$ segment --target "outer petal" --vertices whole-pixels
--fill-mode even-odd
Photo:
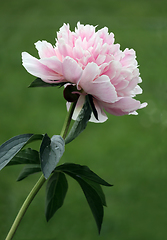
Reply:
[[[108,118],[106,114],[104,113],[103,108],[101,105],[101,102],[95,99],[93,99],[94,104],[97,112],[98,114],[98,120],[95,118],[93,112],[89,121],[92,122],[97,123],[101,123],[105,122]]]
[[[73,120],[77,120],[76,119],[82,108],[84,104],[85,100],[85,96],[84,95],[80,95],[80,97],[78,99],[74,112],[72,118]],[[67,104],[67,108],[70,106],[68,102]]]
[[[132,49],[130,49],[126,48],[123,53],[126,55],[121,59],[121,62],[122,66],[131,67],[131,66],[135,67],[137,66],[137,62],[135,58],[136,58],[136,54],[134,50]]]
[[[39,61],[50,69],[51,69],[57,73],[63,75],[62,66],[62,62],[60,61],[59,60],[56,56],[53,56],[49,58],[44,58],[39,60]]]
[[[42,79],[42,80],[50,82],[49,80],[53,80],[60,79],[60,76],[57,75],[56,72],[49,68],[45,65],[40,62],[41,61],[37,59],[29,54],[25,52],[23,52],[22,55],[22,63],[26,70],[31,74]]]
[[[46,58],[51,57],[56,55],[56,54],[55,50],[51,44],[46,41],[39,41],[35,43],[36,48],[38,51],[39,57],[42,58]]]
[[[89,121],[91,122],[100,123],[105,122],[108,118],[104,112],[100,104],[100,102],[94,99],[93,99],[95,106],[96,109],[98,114],[98,119],[97,121],[93,114],[93,112]],[[77,120],[76,119],[82,108],[85,102],[85,95],[80,95],[80,96],[76,105],[72,118],[73,120]],[[67,109],[68,111],[71,103],[68,103],[67,101]]]
[[[83,72],[82,76],[79,82],[79,86],[87,93],[92,95],[96,98],[102,101],[107,102],[109,103],[114,102],[117,100],[117,94],[115,90],[115,88],[111,83],[109,77],[105,75],[99,76],[101,77],[96,78],[98,75],[100,70],[99,69],[98,65],[94,63],[89,63],[85,68]]]
[[[108,112],[111,114],[118,116],[129,114],[134,114],[132,113],[138,109],[140,109],[142,105],[141,105],[140,101],[135,100],[135,99],[128,97],[124,97],[126,98],[122,98],[118,101],[112,104],[104,103],[102,103],[103,108]],[[146,106],[145,104],[144,107]]]
[[[83,71],[82,69],[75,60],[67,56],[64,60],[63,63],[63,75],[66,80],[72,83],[77,84],[81,76]]]

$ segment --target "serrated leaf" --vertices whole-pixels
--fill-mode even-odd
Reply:
[[[112,186],[112,185],[108,183],[104,180],[101,178],[86,166],[72,163],[64,163],[66,164],[59,165],[56,169],[56,170],[60,170],[64,172],[68,173],[68,172],[90,180],[94,182],[98,182],[96,183],[106,186]]]
[[[28,149],[21,150],[7,165],[8,166],[20,164],[40,164],[39,153],[37,150],[34,150],[30,148],[26,148]]]
[[[12,158],[16,156],[16,155],[24,146],[33,141],[37,140],[41,140],[43,137],[43,135],[41,134],[21,134],[23,135],[19,135],[12,138],[7,141],[0,146],[0,170],[6,166],[12,159]]]
[[[22,170],[19,175],[17,181],[21,181],[22,180],[30,175],[34,174],[35,173],[41,172],[41,169],[40,164],[29,164],[31,165],[26,165]]]
[[[49,221],[58,209],[63,205],[64,201],[68,188],[68,183],[66,179],[65,174],[60,172],[55,172],[48,181],[47,183],[46,190],[46,203],[45,212],[46,220]]]
[[[99,195],[93,187],[81,178],[78,176],[71,173],[68,173],[68,175],[75,179],[78,182],[82,189],[84,193],[88,203],[93,215],[96,222],[99,234],[100,234],[103,218],[104,213],[103,204]]]
[[[64,152],[65,143],[63,138],[59,135],[55,135],[50,139],[48,135],[46,133],[41,144],[40,151],[41,168],[45,178],[47,179],[55,168],[57,164],[62,156]]]
[[[85,97],[85,102],[82,109],[81,110],[70,131],[66,139],[65,138],[65,142],[66,144],[70,142],[76,138],[86,127],[89,120],[91,116],[92,111],[90,105],[88,101],[88,96]]]
[[[43,79],[37,78],[29,85],[29,88],[38,87],[53,87],[57,86],[61,87],[66,84],[68,83],[66,82],[56,82],[56,80],[52,82],[54,83],[47,83],[42,80]]]

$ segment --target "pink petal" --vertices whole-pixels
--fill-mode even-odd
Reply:
[[[131,92],[133,96],[136,96],[138,94],[142,94],[142,90],[140,86],[138,84]]]
[[[82,69],[75,60],[69,57],[66,57],[63,62],[63,74],[65,79],[70,82],[73,83],[77,84],[82,74]]]
[[[58,49],[61,55],[65,57],[68,56],[73,57],[72,48],[70,45],[66,44],[67,43],[63,40],[65,39],[60,39],[59,42]]]
[[[97,98],[98,99],[102,101],[112,103],[116,101],[117,99],[117,93],[114,86],[112,85],[108,76],[104,75],[101,76],[93,81],[92,85],[92,89],[91,94]]]
[[[39,41],[35,43],[36,48],[38,51],[38,55],[39,53],[40,58],[46,58],[51,57],[56,55],[55,50],[51,44],[46,41]]]
[[[138,77],[136,77],[132,78],[129,82],[129,84],[127,88],[125,89],[128,91],[130,91],[134,89],[137,85],[138,81]]]
[[[106,55],[100,55],[100,53],[96,59],[96,64],[98,65],[102,65],[100,64],[104,63],[105,59],[106,59]]]
[[[120,63],[116,61],[111,61],[108,68],[106,72],[103,73],[108,76],[109,76],[111,83],[115,85],[116,83],[117,85],[117,81],[119,74],[120,76],[121,68]]]
[[[135,56],[136,54],[134,50],[132,49],[128,49],[127,47],[124,51],[125,56],[121,59],[121,62],[122,66],[130,67],[131,66],[137,66],[137,62],[135,58],[137,57]]]
[[[115,102],[117,99],[117,94],[115,90],[115,88],[111,83],[109,77],[105,75],[99,76],[101,77],[96,78],[98,75],[100,70],[97,64],[93,63],[89,63],[85,68],[83,72],[82,76],[79,82],[79,86],[88,94],[90,94],[94,96],[96,98],[102,101],[107,102]]]
[[[79,59],[83,57],[84,53],[84,51],[81,46],[75,46],[73,49],[73,54],[74,58]],[[77,42],[77,41],[76,40],[76,42]]]
[[[108,112],[111,114],[118,116],[119,116],[132,113],[138,109],[140,109],[141,105],[140,101],[138,101],[134,99],[129,97],[124,97],[126,98],[122,98],[118,101],[112,104],[104,103],[102,103],[103,108]]]
[[[63,75],[62,66],[62,62],[60,61],[59,60],[56,56],[53,56],[49,58],[45,58],[38,60],[43,64],[57,73],[61,74],[62,75]]]
[[[41,61],[37,59],[29,54],[30,53],[23,52],[22,55],[22,63],[26,70],[31,74],[42,79],[43,80],[47,82],[51,82],[48,80],[55,80],[60,79],[60,76],[56,74],[53,70],[49,68],[45,65],[40,62]]]
[[[141,109],[147,106],[149,104],[145,102],[141,104],[139,109]]]
[[[123,80],[115,86],[116,90],[118,91],[123,89],[127,87],[129,83],[127,80]]]

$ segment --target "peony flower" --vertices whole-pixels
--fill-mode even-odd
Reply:
[[[108,33],[108,28],[104,27],[96,32],[96,27],[89,25],[83,25],[78,22],[74,32],[70,30],[69,24],[65,24],[62,26],[57,34],[56,44],[53,46],[46,41],[39,41],[35,43],[40,59],[35,58],[28,53],[23,51],[22,55],[23,65],[29,73],[41,79],[47,83],[65,83],[75,85],[78,91],[79,96],[73,117],[75,120],[85,101],[85,96],[88,94],[92,96],[94,105],[98,114],[98,121],[96,119],[92,113],[91,121],[96,122],[103,122],[107,120],[107,117],[104,110],[111,114],[119,116],[127,114],[137,114],[136,110],[140,109],[147,106],[147,102],[142,104],[133,98],[138,94],[142,94],[142,90],[138,84],[142,82],[139,71],[135,51],[127,48],[123,51],[120,50],[120,45],[114,43],[114,33]]]

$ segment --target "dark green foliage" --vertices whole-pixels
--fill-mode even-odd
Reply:
[[[90,105],[87,99],[87,95],[85,98],[86,100],[81,111],[80,112],[71,129],[68,135],[65,140],[65,142],[66,144],[70,142],[76,138],[86,127],[89,120],[91,116],[92,111],[90,107]]]
[[[39,164],[28,164],[30,165],[26,165],[22,170],[18,177],[17,181],[20,181],[24,179],[30,175],[36,173],[41,172],[41,168]]]
[[[40,164],[39,153],[37,150],[34,150],[30,148],[29,148],[21,150],[13,159],[12,157],[12,160],[6,165],[8,166],[20,164]]]
[[[50,178],[47,183],[46,190],[46,199],[45,212],[46,220],[49,221],[50,219],[54,214],[63,204],[68,188],[68,183],[66,179],[65,174],[61,172],[55,172]]]
[[[104,180],[101,178],[87,167],[88,166],[84,166],[77,164],[70,163],[67,163],[63,164],[57,167],[56,170],[60,170],[67,173],[71,173],[76,175],[80,175],[78,176],[83,177],[90,180],[102,185],[107,186],[112,186],[112,185],[108,183]]]
[[[36,78],[29,86],[29,88],[38,87],[61,87],[65,85],[66,84],[68,83],[66,82],[56,82],[56,80],[52,82],[54,83],[49,83],[45,82],[41,79],[40,78]]]
[[[43,136],[42,134],[21,134],[23,135],[19,135],[12,138],[7,141],[0,146],[0,170],[6,166],[19,152],[23,147],[29,143],[30,143],[36,140],[40,140],[44,137]]]
[[[55,135],[50,139],[48,135],[46,134],[45,134],[41,144],[40,151],[41,168],[44,175],[46,179],[48,178],[55,168],[57,164],[62,156],[64,152],[64,140],[61,136],[57,135]]]
[[[99,195],[95,189],[89,184],[85,181],[79,176],[69,173],[68,174],[78,182],[82,189],[84,193],[90,208],[95,219],[99,233],[100,234],[102,222],[103,221],[103,217],[104,213],[102,200],[101,199]]]
[[[114,189],[106,189],[108,206],[100,238],[93,229],[91,216],[85,216],[87,209],[86,203],[82,205],[80,211],[78,206],[82,197],[81,192],[76,193],[75,183],[70,186],[67,206],[73,210],[66,213],[67,205],[62,208],[58,220],[57,216],[47,224],[43,219],[43,191],[34,200],[35,208],[31,206],[17,234],[16,239],[28,239],[70,239],[77,240],[81,238],[89,240],[132,240],[136,239],[149,240],[166,239],[167,211],[167,206],[166,202],[167,194],[166,188],[167,174],[166,160],[167,152],[166,144],[167,140],[167,116],[166,112],[167,102],[166,59],[167,43],[167,0],[149,0],[131,1],[118,0],[90,1],[63,0],[51,1],[47,5],[45,1],[29,0],[19,1],[1,1],[0,13],[1,19],[0,55],[1,59],[0,69],[0,84],[1,88],[0,99],[0,143],[17,134],[27,132],[47,132],[49,136],[60,132],[66,111],[65,101],[62,96],[62,89],[50,88],[27,89],[26,86],[34,79],[21,65],[21,52],[26,51],[38,58],[38,54],[33,43],[42,39],[55,44],[56,33],[64,22],[70,24],[72,31],[76,26],[77,21],[86,24],[98,25],[97,30],[105,26],[115,34],[115,43],[119,43],[121,50],[128,48],[135,48],[140,71],[143,81],[140,85],[143,89],[143,94],[137,96],[136,99],[149,102],[148,107],[138,111],[139,115],[118,117],[108,115],[109,120],[103,124],[95,124],[89,123],[84,136],[79,138],[70,144],[67,158],[61,159],[90,166],[103,177],[114,183]],[[16,213],[16,206],[21,206],[27,190],[34,185],[34,175],[24,182],[15,184],[12,179],[17,175],[19,167],[7,168],[0,172],[0,226],[0,238],[4,240]],[[25,191],[20,185],[24,184]]]
[[[89,104],[90,104],[90,107],[93,113],[95,118],[97,119],[95,120],[100,120],[98,118],[98,114],[93,101],[93,96],[92,95],[88,95],[87,99]]]
[[[88,203],[96,222],[98,228],[99,234],[100,234],[104,211],[102,206],[106,206],[106,203],[105,196],[100,185],[111,186],[113,185],[111,185],[101,178],[87,167],[88,166],[82,166],[78,164],[75,164],[68,163],[61,165],[56,168],[56,171],[62,171],[70,176],[78,182],[82,189],[84,193]]]

